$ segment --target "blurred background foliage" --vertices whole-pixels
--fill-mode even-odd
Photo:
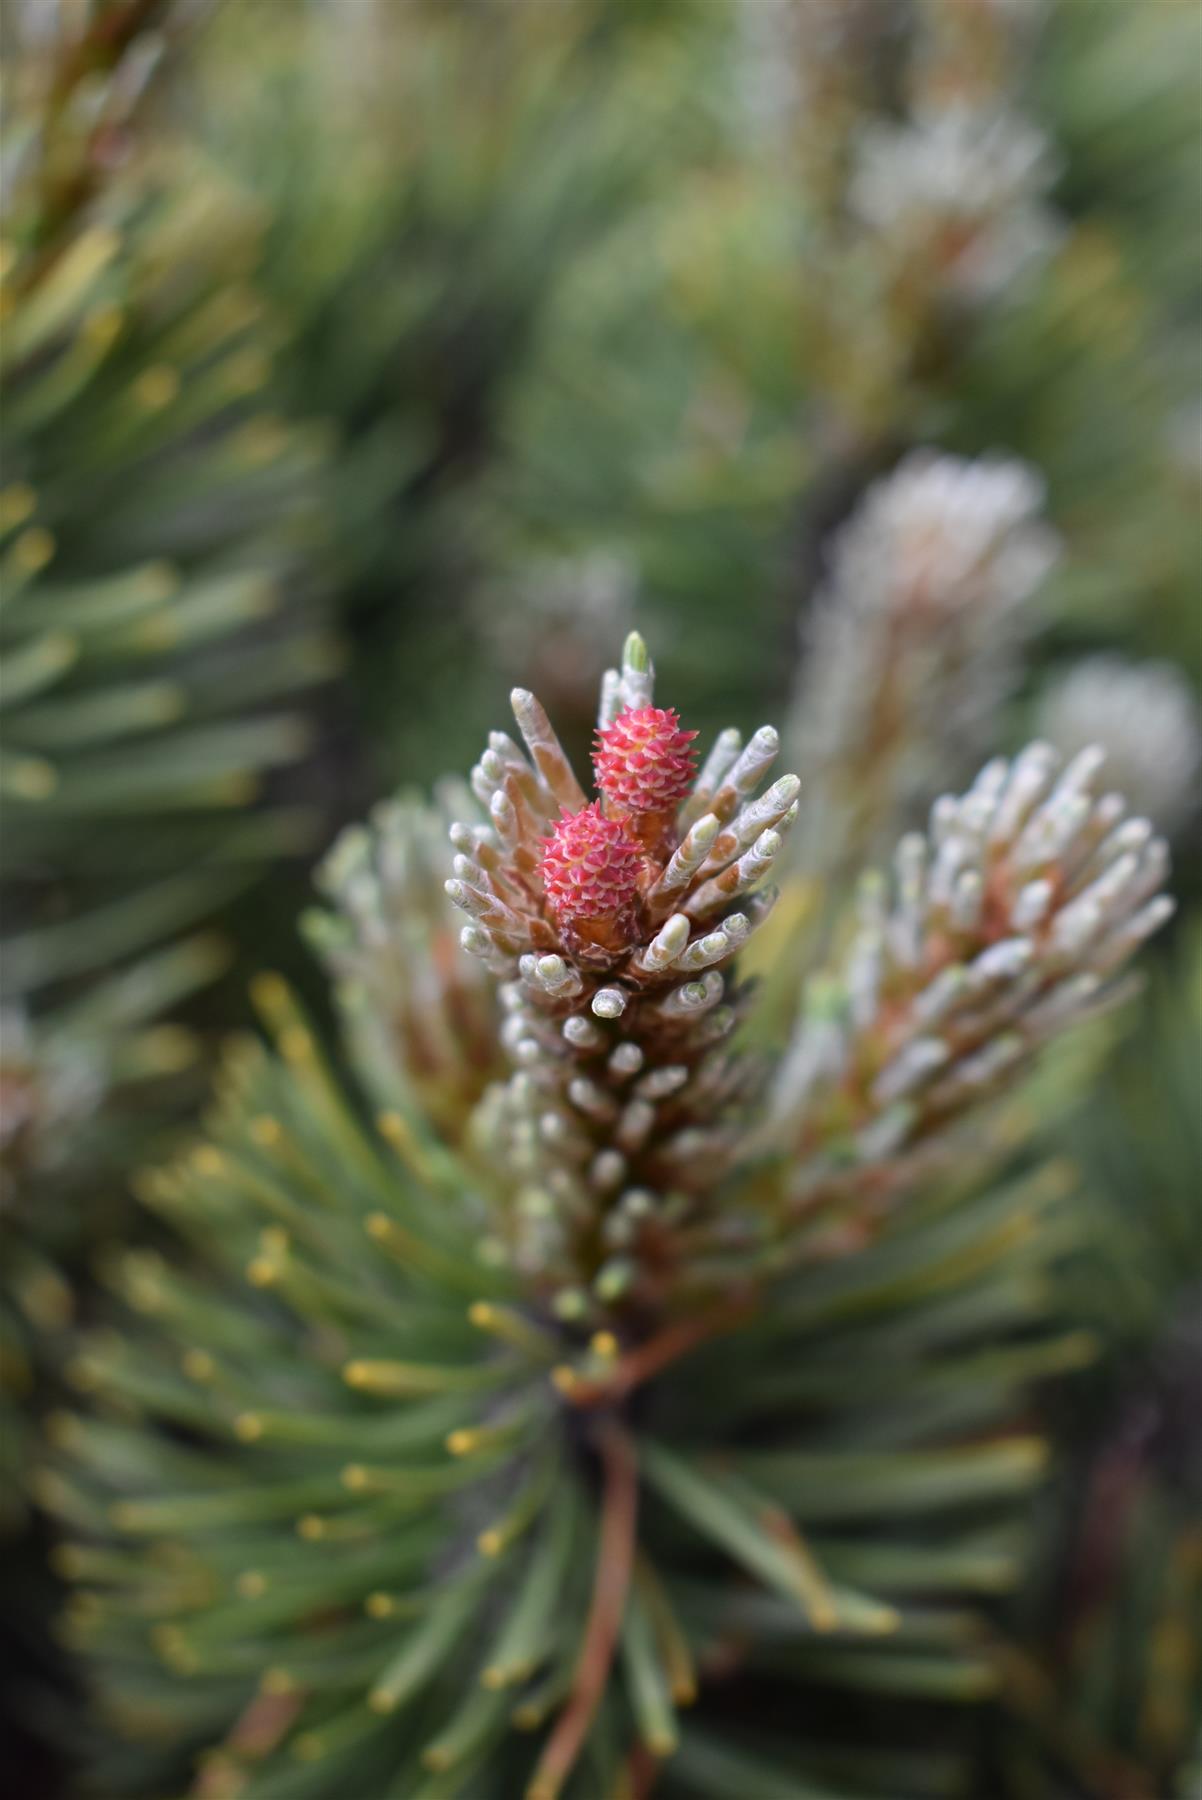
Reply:
[[[244,975],[282,949],[317,850],[378,796],[467,765],[514,679],[538,688],[577,753],[587,743],[597,678],[632,622],[653,639],[675,703],[701,729],[807,709],[798,649],[840,581],[834,549],[871,488],[915,449],[1020,458],[1036,471],[1059,558],[1024,603],[1023,656],[987,720],[1004,748],[1027,729],[1099,737],[1179,851],[1176,888],[1196,910],[1202,473],[1200,25],[1188,0],[125,0],[4,0],[0,794],[3,804],[4,1437],[15,1519],[28,1433],[74,1301],[89,1309],[88,1249],[122,1219],[127,1171],[186,1106],[216,1036],[245,1020]],[[1001,1788],[1026,1797],[1167,1795],[1185,1764],[1200,1644],[1185,1601],[1198,1590],[1198,953],[1189,922],[1166,948],[1141,1017],[1072,1107],[1073,1147],[1097,1225],[1066,1302],[1109,1348],[1063,1403],[1066,1456],[1031,1594],[1015,1619],[1031,1705],[990,1765]],[[938,679],[903,729],[942,744]],[[949,743],[936,761],[939,788],[970,775]],[[813,920],[802,885],[781,917]]]

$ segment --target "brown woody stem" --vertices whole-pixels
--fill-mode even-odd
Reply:
[[[595,1435],[602,1468],[600,1539],[592,1598],[570,1696],[548,1740],[527,1793],[527,1800],[555,1800],[577,1761],[608,1680],[624,1614],[634,1561],[638,1502],[638,1472],[634,1444],[614,1419],[607,1419]]]

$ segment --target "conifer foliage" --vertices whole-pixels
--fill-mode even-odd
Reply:
[[[272,769],[295,762],[307,743],[304,724],[285,704],[331,669],[332,649],[298,577],[319,443],[310,431],[277,418],[266,400],[276,336],[252,282],[263,226],[253,206],[193,150],[165,133],[148,149],[141,117],[183,22],[182,9],[154,0],[110,0],[40,20],[18,7],[5,11],[3,317],[4,480],[0,492],[1,647],[6,668],[0,728],[0,791],[4,805],[5,1001],[13,1016],[4,1058],[4,1176],[20,1184],[63,1173],[71,1143],[95,1179],[93,1115],[108,1089],[176,1074],[195,1049],[184,1034],[153,1022],[228,960],[210,935],[179,941],[276,855],[305,841],[303,814],[283,805],[253,807]]]
[[[143,1198],[189,1252],[126,1250],[109,1259],[118,1322],[86,1339],[69,1374],[86,1403],[55,1416],[39,1494],[66,1528],[59,1566],[77,1585],[64,1628],[90,1662],[113,1747],[95,1763],[102,1790],[293,1800],[648,1794],[929,1794],[934,1763],[879,1762],[841,1741],[822,1695],[838,1689],[967,1704],[1001,1689],[1007,1663],[981,1604],[1017,1579],[1027,1496],[1045,1461],[1023,1401],[1029,1381],[1088,1359],[1090,1334],[1060,1318],[1048,1279],[1077,1218],[1061,1165],[1016,1158],[1030,1053],[1122,990],[1121,969],[1166,913],[1164,845],[1097,785],[1096,755],[1062,766],[1044,745],[995,763],[900,846],[893,885],[866,882],[846,957],[798,997],[792,1040],[774,1060],[747,1049],[739,1027],[756,1003],[736,958],[772,905],[767,880],[798,808],[795,778],[770,778],[777,733],[725,734],[696,757],[686,723],[656,704],[647,650],[634,636],[603,684],[592,800],[531,693],[513,693],[520,739],[496,732],[454,805],[443,897],[431,889],[429,817],[402,806],[340,845],[322,881],[336,908],[311,927],[338,976],[353,1055],[378,1107],[371,1124],[281,979],[261,976],[254,993],[272,1044],[246,1039],[230,1051],[204,1141],[144,1181]],[[754,1702],[731,1728],[728,1695],[788,1693],[808,1730],[782,1733]]]

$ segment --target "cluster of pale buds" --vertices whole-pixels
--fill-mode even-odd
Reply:
[[[995,732],[998,712],[1016,683],[1023,644],[1039,619],[1033,597],[1057,561],[1059,540],[1042,515],[1045,488],[1035,469],[1015,459],[990,456],[969,460],[921,448],[907,455],[890,474],[872,484],[831,545],[825,576],[805,620],[805,655],[787,740],[806,776],[804,841],[811,866],[833,867],[845,855],[889,850],[876,839],[917,800],[928,804],[941,779],[966,777]]]
[[[454,873],[446,892],[470,917],[461,944],[502,978],[503,1041],[515,1070],[508,1082],[486,1095],[477,1114],[474,1139],[491,1168],[501,1167],[509,1195],[509,1243],[519,1265],[552,1281],[561,1311],[640,1298],[655,1266],[666,1278],[667,1245],[739,1142],[727,1121],[748,1087],[748,1064],[726,1047],[740,1006],[728,972],[735,956],[767,914],[773,896],[762,889],[796,814],[799,782],[787,774],[756,795],[779,747],[776,730],[761,727],[744,746],[736,731],[723,731],[695,775],[690,733],[653,701],[652,670],[641,638],[629,636],[621,670],[606,673],[594,763],[601,799],[589,801],[537,700],[525,690],[514,691],[513,707],[528,756],[505,733],[494,733],[471,781],[489,823],[453,825]]]
[[[861,135],[849,191],[849,207],[856,219],[902,262],[936,280],[950,299],[977,304],[996,294],[1055,248],[1060,233],[1045,198],[1057,168],[1044,134],[1008,108],[954,103],[927,109],[902,124],[874,122]]]
[[[839,976],[812,982],[803,1016],[773,1081],[764,1136],[786,1159],[792,1200],[804,1207],[836,1193],[872,1191],[885,1199],[910,1172],[909,1160],[939,1146],[949,1124],[1016,1072],[1044,1042],[1125,991],[1117,976],[1138,946],[1170,917],[1174,903],[1160,891],[1168,871],[1168,847],[1146,819],[1130,816],[1121,794],[1094,792],[1104,754],[1095,746],[1064,765],[1049,745],[1035,742],[1013,760],[991,760],[963,798],[943,797],[934,805],[928,834],[905,835],[896,852],[892,897],[883,883],[871,879],[861,888],[861,924]]]

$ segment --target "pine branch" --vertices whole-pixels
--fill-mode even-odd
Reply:
[[[998,1691],[998,1647],[974,1607],[1016,1578],[1024,1504],[1045,1473],[1047,1447],[1026,1428],[1028,1383],[1080,1367],[1096,1346],[1059,1322],[1052,1277],[1076,1221],[1060,1168],[999,1184],[987,1156],[930,1158],[977,1100],[1012,1083],[1021,1059],[990,1048],[1020,1035],[1025,1055],[1116,990],[1116,972],[1159,917],[1164,847],[1092,790],[1095,757],[1060,771],[1043,748],[989,767],[967,796],[938,805],[930,844],[906,844],[892,903],[870,888],[836,1005],[800,1020],[796,1050],[771,1068],[726,1038],[748,997],[732,972],[797,795],[787,778],[766,785],[776,734],[724,735],[696,774],[689,731],[653,700],[651,663],[637,637],[603,686],[595,802],[573,772],[541,707],[521,689],[514,706],[529,755],[494,733],[451,834],[449,896],[468,916],[458,951],[447,935],[428,816],[390,813],[341,847],[323,880],[335,907],[317,928],[325,953],[359,992],[346,998],[352,1046],[384,1110],[369,1127],[278,976],[254,989],[277,1049],[240,1043],[222,1073],[208,1140],[144,1180],[141,1196],[196,1258],[121,1251],[105,1262],[122,1327],[88,1336],[70,1372],[87,1405],[58,1418],[38,1495],[70,1528],[65,1569],[81,1586],[67,1628],[130,1723],[161,1706],[173,1752],[214,1750],[208,1779],[250,1800],[277,1800],[301,1764],[300,1793],[553,1795],[649,1783],[681,1738],[675,1718],[702,1680],[816,1682],[966,1706]],[[496,1083],[473,1096],[464,1050],[488,1033],[490,983],[499,986]],[[939,1031],[950,1049],[894,1091],[911,1046]],[[145,1757],[146,1790],[182,1780],[169,1755]],[[819,1749],[792,1758],[801,1790],[822,1780]]]

